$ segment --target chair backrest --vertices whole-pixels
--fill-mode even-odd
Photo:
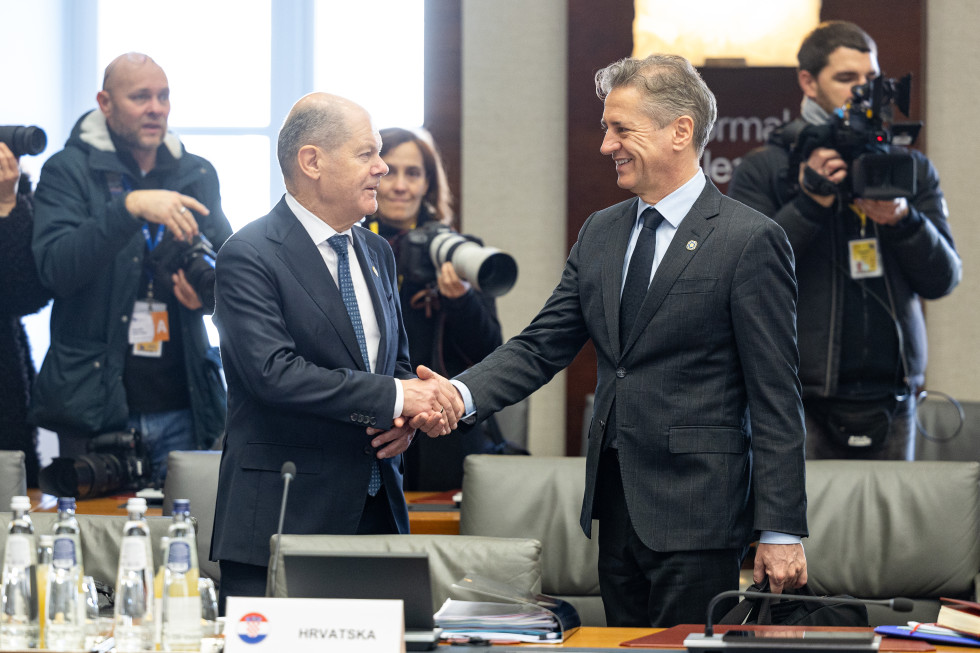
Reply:
[[[528,417],[530,399],[528,398],[503,409],[494,416],[503,438],[523,449],[527,449],[528,439]]]
[[[13,496],[22,496],[27,494],[26,478],[25,455],[23,451],[0,450],[0,511],[8,510]]]
[[[962,425],[960,413],[952,402],[941,398],[928,398],[918,404],[918,421],[921,428],[917,429],[916,446],[916,460],[980,461],[980,402],[959,401],[962,412]]]
[[[921,462],[825,460],[807,463],[808,516],[810,537],[804,542],[811,586],[819,593],[851,595],[866,598],[908,597],[916,601],[916,617],[869,608],[872,623],[903,623],[908,620],[935,621],[939,597],[973,597],[974,580],[980,568],[980,467],[977,462]]]
[[[213,529],[221,451],[172,451],[168,456],[168,470],[164,486],[163,515],[171,515],[174,499],[188,499],[190,503],[190,510],[197,523],[197,538],[199,565],[202,575],[220,581],[219,563],[208,560]]]
[[[119,515],[76,515],[80,528],[82,557],[85,574],[111,586],[115,585],[117,575],[119,550],[122,538],[123,529],[128,517]],[[150,529],[155,571],[162,562],[163,555],[160,547],[160,538],[166,536],[171,519],[163,517],[156,516],[146,518]],[[51,533],[57,518],[57,513],[31,513],[31,518],[37,535]],[[0,513],[0,551],[5,544],[11,513]]]
[[[288,534],[282,536],[272,596],[281,597],[287,595],[283,558],[287,555],[309,555],[319,553],[357,552],[362,553],[389,552],[424,552],[428,554],[434,614],[449,596],[452,584],[471,574],[487,577],[510,586],[519,592],[539,593],[541,589],[540,542],[532,539],[520,538],[472,537],[451,535],[303,535]],[[270,541],[270,550],[275,552],[277,535],[273,535]],[[270,555],[270,570],[273,561]]]
[[[533,537],[541,542],[542,591],[567,600],[579,610],[583,625],[606,625],[598,586],[598,524],[594,522],[591,540],[584,535],[579,522],[585,479],[585,459],[576,457],[506,456],[472,455],[465,459],[460,524],[460,534],[503,537]]]

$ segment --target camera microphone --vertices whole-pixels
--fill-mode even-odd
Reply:
[[[272,597],[274,593],[281,543],[281,539],[287,502],[288,490],[290,482],[294,479],[297,471],[295,464],[291,461],[285,461],[281,468],[281,476],[283,480],[283,494],[277,530],[276,544],[271,563],[266,593],[267,597]]]

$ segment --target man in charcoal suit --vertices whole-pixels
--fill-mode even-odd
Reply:
[[[753,570],[757,582],[768,576],[774,592],[806,583],[806,563],[799,537],[807,535],[803,422],[797,366],[793,255],[784,232],[770,219],[722,195],[705,177],[698,163],[716,115],[715,99],[691,64],[679,56],[655,55],[644,60],[624,59],[598,72],[595,87],[604,104],[602,153],[612,157],[620,186],[639,196],[591,215],[582,228],[555,291],[529,327],[453,381],[465,401],[467,418],[478,420],[528,395],[569,364],[590,337],[597,351],[598,373],[581,523],[588,536],[593,518],[599,518],[599,577],[608,626],[665,626],[704,622],[707,603],[718,592],[738,588],[740,565],[750,542],[761,537]]]

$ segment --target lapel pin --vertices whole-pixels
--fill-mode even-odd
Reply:
[[[380,276],[375,266],[372,265],[372,270],[375,275],[376,276]]]
[[[699,243],[695,240],[691,240],[687,242],[686,247],[687,250],[692,251],[696,249]]]

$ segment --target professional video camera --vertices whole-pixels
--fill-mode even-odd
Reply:
[[[502,296],[512,288],[517,278],[517,264],[513,257],[495,248],[483,246],[482,242],[473,236],[459,234],[439,222],[429,222],[407,233],[401,242],[398,264],[398,269],[406,281],[426,283],[436,280],[436,272],[446,261],[450,261],[460,278],[467,280],[478,290],[490,296]]]
[[[849,167],[843,190],[850,196],[877,199],[911,198],[916,192],[916,170],[914,160],[908,153],[888,151],[887,145],[912,146],[922,126],[921,122],[893,123],[892,104],[907,116],[909,111],[911,75],[907,75],[900,80],[880,77],[869,80],[866,84],[853,86],[851,98],[843,109],[838,109],[830,123],[823,125],[809,125],[800,132],[794,147],[799,161],[806,161],[814,149],[823,147],[838,151]],[[807,167],[804,171],[804,184],[818,195],[831,195],[837,192],[837,186]]]
[[[149,256],[150,262],[153,267],[155,283],[165,283],[169,286],[171,275],[183,268],[186,277],[204,306],[210,309],[214,307],[215,263],[216,255],[210,242],[204,234],[197,234],[189,241],[180,241],[168,230],[159,243],[154,247]]]
[[[40,127],[34,126],[6,125],[0,127],[0,141],[7,145],[15,157],[26,155],[36,155],[42,152],[46,148],[47,140],[46,134]]]
[[[146,487],[151,477],[151,463],[140,434],[136,429],[124,431],[104,433],[92,438],[87,447],[88,453],[75,459],[63,457],[55,458],[49,466],[39,472],[40,489],[45,493],[57,496],[75,496],[78,500],[109,495],[116,492],[138,490]]]

